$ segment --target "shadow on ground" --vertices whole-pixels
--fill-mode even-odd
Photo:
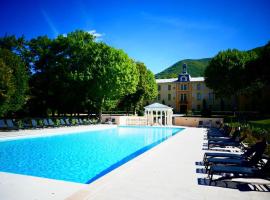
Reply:
[[[204,162],[200,161],[201,162],[195,162],[195,165],[200,166],[204,166]]]
[[[238,189],[239,191],[246,192],[250,191],[265,192],[270,192],[270,184],[257,184],[234,181],[215,181],[210,184],[212,185],[209,185],[209,179],[203,178],[198,178],[198,184],[200,185],[211,186],[227,188],[232,189]]]
[[[204,168],[197,168],[196,171],[196,173],[205,174],[207,174],[206,169]]]

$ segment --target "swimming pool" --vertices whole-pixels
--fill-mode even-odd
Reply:
[[[181,131],[181,128],[153,127],[114,127],[116,128],[84,132],[79,132],[72,134],[66,134],[43,137],[4,141],[0,142],[0,171],[48,178],[81,183],[89,183],[93,181],[140,154],[144,152],[163,141]]]

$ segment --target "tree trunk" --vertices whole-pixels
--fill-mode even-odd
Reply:
[[[102,110],[104,103],[104,97],[103,97],[99,105],[98,112],[98,119],[99,123],[101,123],[102,117]]]

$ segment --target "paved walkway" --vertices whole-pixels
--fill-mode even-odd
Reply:
[[[183,199],[187,200],[191,199],[224,200],[230,199],[261,200],[270,198],[270,192],[256,192],[252,191],[242,192],[238,189],[234,189],[219,187],[202,185],[204,182],[197,183],[200,178],[205,178],[206,174],[197,173],[196,170],[203,167],[194,163],[202,161],[203,152],[202,149],[204,129],[200,128],[187,128],[185,130],[118,168],[89,185],[72,183],[34,177],[4,173],[0,173],[0,199],[11,200],[15,199],[26,200],[37,199],[39,200],[44,199],[91,200],[143,200],[147,199],[164,200]],[[229,184],[232,188],[234,184]]]
[[[201,185],[198,184],[198,179],[207,177],[205,174],[196,173],[196,169],[202,167],[194,164],[195,162],[202,161],[203,153],[202,149],[204,129],[192,128],[187,129],[171,138],[117,169],[81,190],[73,194],[68,200],[139,200],[143,200],[147,199],[152,200],[172,200],[176,199],[193,200],[203,199],[212,200],[223,200],[232,199],[247,200],[270,199],[270,192],[242,192],[237,189],[231,189],[220,187]]]

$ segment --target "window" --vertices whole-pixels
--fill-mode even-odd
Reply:
[[[181,84],[181,90],[187,90],[187,88],[188,88],[186,84]]]
[[[171,85],[168,85],[168,90],[171,90]]]
[[[198,103],[197,108],[197,110],[200,111],[201,109],[201,107]]]
[[[160,100],[160,94],[158,94],[158,100]]]
[[[170,102],[171,98],[171,94],[168,94],[168,99]]]
[[[181,81],[186,82],[187,81],[187,77],[186,76],[182,76],[180,80]]]
[[[209,99],[211,102],[214,98],[214,97],[213,93],[209,93],[208,96],[209,94]]]
[[[201,90],[201,84],[199,82],[197,85],[197,90]]]
[[[158,85],[158,91],[162,90],[161,89],[161,85]]]
[[[180,99],[180,101],[187,101],[187,94],[181,94]]]
[[[197,100],[201,100],[201,93],[197,93]]]

